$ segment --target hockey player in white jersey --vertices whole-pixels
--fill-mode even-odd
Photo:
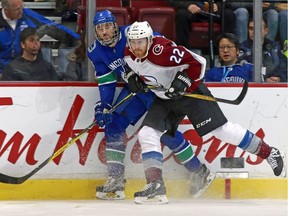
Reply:
[[[176,139],[180,136],[176,131],[181,120],[187,115],[197,133],[201,136],[211,133],[224,142],[233,144],[246,151],[267,160],[273,171],[276,176],[285,175],[285,172],[283,156],[277,148],[271,147],[262,139],[250,131],[243,128],[239,125],[228,121],[217,103],[206,100],[202,100],[190,97],[183,97],[184,92],[212,96],[208,88],[204,85],[203,80],[206,64],[206,60],[202,57],[190,51],[182,46],[177,46],[173,41],[152,35],[153,30],[147,21],[133,23],[127,33],[127,42],[129,47],[126,47],[124,60],[128,63],[129,67],[123,75],[127,82],[131,91],[137,93],[142,91],[149,85],[159,86],[167,91],[152,89],[157,96],[143,121],[142,128],[139,132],[138,137],[142,150],[142,157],[147,184],[141,191],[134,193],[135,203],[142,203],[153,198],[163,199],[166,194],[165,186],[162,177],[161,172],[162,154],[159,140],[154,138],[153,134],[161,135],[161,141],[165,141],[167,145],[174,153],[179,160],[184,163],[185,154],[192,150],[189,146],[183,145],[178,146],[173,143],[166,140]]]
[[[126,32],[129,26],[124,26],[118,27],[114,15],[108,10],[96,12],[93,22],[95,26],[95,31],[96,39],[91,45],[88,50],[88,56],[94,66],[98,82],[101,100],[96,103],[95,108],[95,121],[100,127],[104,127],[106,142],[106,162],[108,170],[108,178],[105,184],[96,187],[96,197],[100,199],[125,199],[125,185],[126,181],[124,177],[125,167],[124,161],[126,146],[124,141],[126,128],[130,125],[135,125],[140,118],[144,115],[151,105],[155,97],[154,93],[150,91],[143,93],[138,93],[127,101],[115,111],[112,114],[105,111],[110,109],[114,99],[116,104],[131,93],[126,84],[115,100],[117,82],[121,77],[121,71],[124,71],[125,65],[125,61],[123,60],[125,47],[127,41],[126,36]],[[194,173],[194,180],[191,186],[191,193],[193,197],[197,197],[201,195],[213,180],[215,175],[211,174],[204,164],[200,162],[192,150],[189,154],[185,154],[185,162],[184,166],[190,171]],[[189,142],[184,140],[183,135],[177,130],[178,136],[173,139],[166,139],[162,141],[165,146],[167,141],[171,147],[171,142],[176,146],[183,143],[183,146],[190,146]],[[154,139],[160,140],[160,136]]]

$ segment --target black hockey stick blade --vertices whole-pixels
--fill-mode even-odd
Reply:
[[[215,97],[215,98],[217,101],[218,102],[226,103],[229,104],[238,105],[242,102],[246,95],[248,90],[248,83],[245,79],[241,92],[238,97],[234,100],[231,100],[220,98]]]
[[[51,161],[53,160],[59,155],[63,152],[74,143],[78,140],[93,127],[97,124],[96,123],[94,120],[94,122],[80,132],[77,136],[73,137],[70,141],[65,144],[52,155],[34,169],[29,173],[24,176],[20,177],[15,177],[7,175],[0,173],[0,182],[10,184],[20,184],[26,181],[27,180],[41,169]],[[131,93],[128,95],[110,109],[109,112],[110,113],[114,112],[120,106],[134,95],[135,94]]]
[[[48,158],[42,163],[29,173],[24,176],[20,177],[16,177],[10,176],[0,173],[0,182],[10,184],[20,184],[24,182],[45,166],[47,164],[50,162],[52,156]]]

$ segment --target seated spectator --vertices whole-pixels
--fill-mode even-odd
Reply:
[[[238,40],[234,34],[229,33],[225,33],[221,35],[217,41],[217,43],[219,50],[219,59],[222,66],[216,67],[218,66],[212,68],[206,73],[205,78],[205,82],[242,82],[246,81],[251,82],[253,81],[253,65],[244,61],[239,63],[238,61],[239,47],[240,45]]]
[[[283,49],[281,57],[283,57],[280,60],[280,70],[281,70],[284,77],[284,80],[282,80],[287,82],[288,70],[288,40],[285,40],[283,44]]]
[[[279,35],[281,44],[284,45],[284,44],[287,39],[288,39],[287,31],[288,9],[288,3],[275,3],[275,8],[278,12],[279,16]],[[283,49],[284,49],[284,47],[283,45]],[[269,26],[269,23],[268,24]]]
[[[64,75],[64,80],[67,81],[87,81],[88,79],[87,74],[88,70],[87,65],[86,43],[86,35],[84,31],[80,36],[80,40],[78,45],[75,49],[73,53],[71,53],[68,57],[69,63],[68,63],[66,71]]]
[[[65,46],[73,46],[75,41],[79,40],[79,35],[67,28],[61,25],[56,24],[52,21],[33,11],[29,9],[23,7],[23,0],[1,0],[2,8],[0,12],[0,39],[0,76],[4,66],[9,63],[12,59],[21,54],[21,50],[19,38],[20,34],[22,30],[28,27],[32,27],[39,28],[38,32],[40,36],[40,38],[46,34],[59,41]]]
[[[235,33],[240,43],[248,39],[248,25],[249,17],[253,17],[253,3],[251,2],[227,2],[227,6],[234,10],[234,11],[236,18],[236,22],[235,27],[236,25]],[[267,2],[263,2],[265,3],[262,3],[263,12],[263,16],[267,19],[269,27],[269,32],[268,30],[267,38],[274,41],[276,38],[278,31],[278,13],[275,9],[273,4]]]
[[[204,2],[202,1],[188,1],[168,0],[172,6],[176,8],[176,35],[177,39],[176,42],[178,45],[182,45],[191,50],[189,43],[189,38],[191,23],[196,22],[201,22],[209,20],[209,15],[200,12],[205,11]],[[224,32],[228,32],[233,33],[235,26],[235,16],[233,11],[229,7],[225,7],[224,14],[225,14]],[[213,18],[216,23],[221,23],[222,11],[222,0],[215,0],[213,4],[213,11],[218,17]]]
[[[37,29],[29,27],[23,30],[20,35],[20,42],[22,50],[22,55],[15,58],[3,68],[2,80],[5,81],[56,81],[60,80],[58,75],[52,64],[43,59],[42,55],[38,55],[41,45],[39,36],[37,33]]]
[[[262,48],[263,54],[262,59],[263,64],[262,67],[265,68],[266,73],[263,76],[263,81],[270,82],[286,82],[287,78],[287,75],[283,73],[283,70],[281,70],[281,61],[284,57],[283,53],[281,52],[281,48],[280,44],[267,38],[268,28],[267,20],[263,16],[262,23]],[[253,50],[254,28],[254,24],[253,19],[249,19],[248,32],[249,39],[240,44],[240,51],[239,60],[245,60],[248,62],[253,63]]]

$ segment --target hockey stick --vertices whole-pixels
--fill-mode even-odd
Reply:
[[[204,100],[215,102],[219,102],[236,105],[239,105],[243,100],[246,95],[248,88],[248,83],[249,82],[245,81],[243,86],[241,92],[238,97],[234,100],[225,99],[221,98],[213,97],[205,95],[189,93],[184,93],[183,96],[195,98],[199,99]],[[168,90],[161,87],[153,86],[148,86],[149,89],[152,89],[165,91]]]
[[[91,123],[88,127],[81,131],[78,135],[73,138],[59,149],[52,155],[43,162],[29,173],[24,176],[20,177],[15,177],[7,175],[0,173],[0,182],[4,183],[13,184],[20,184],[24,182],[32,176],[46,165],[51,161],[53,160],[59,155],[63,152],[75,142],[78,140],[87,132],[94,126],[96,125],[96,122]]]
[[[53,160],[79,139],[93,127],[97,124],[96,123],[95,121],[92,123],[78,134],[77,136],[73,137],[70,141],[65,144],[48,158],[34,169],[29,173],[24,176],[20,177],[15,177],[7,175],[0,173],[0,182],[10,184],[20,184],[24,182],[36,173],[51,161]],[[110,113],[114,112],[115,110],[130,98],[135,94],[130,93],[129,95],[128,95],[110,109],[109,112]]]

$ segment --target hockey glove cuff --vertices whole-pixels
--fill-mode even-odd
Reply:
[[[181,98],[186,90],[192,85],[192,81],[187,75],[184,70],[183,72],[179,71],[176,75],[173,81],[172,82],[170,87],[165,93],[166,96],[171,99],[176,100]]]
[[[98,126],[101,127],[105,127],[103,126],[107,125],[112,122],[112,113],[109,113],[109,110],[112,108],[110,104],[109,104],[105,102],[99,101],[95,104],[94,108],[95,112],[95,120]]]

